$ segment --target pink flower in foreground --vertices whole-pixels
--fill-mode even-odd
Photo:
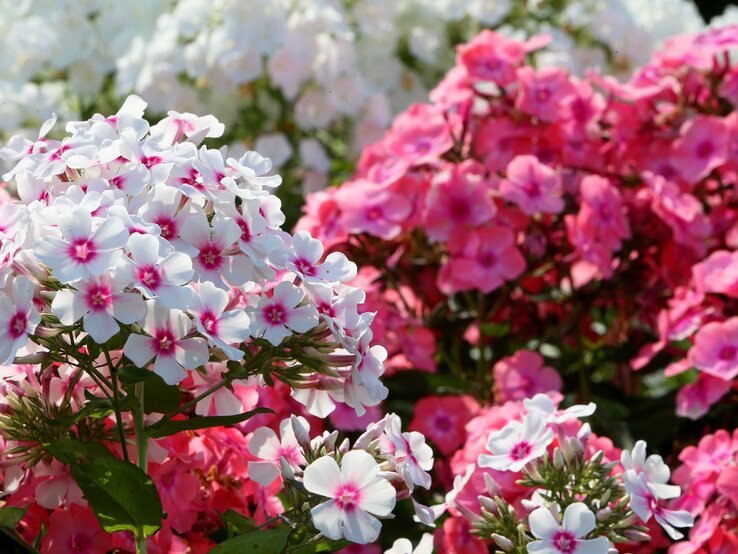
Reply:
[[[401,232],[404,224],[412,211],[412,203],[402,194],[396,194],[386,187],[364,180],[356,180],[338,189],[335,197],[340,213],[339,220],[341,227],[350,233],[360,233],[365,232],[385,240],[391,240],[397,237]]]
[[[484,468],[490,468],[502,471],[519,471],[529,462],[542,456],[546,451],[547,447],[553,440],[553,431],[549,429],[545,420],[535,413],[527,415],[522,421],[511,421],[503,428],[490,434],[487,443],[487,449],[491,454],[480,454],[477,465]]]
[[[716,403],[732,389],[732,382],[729,380],[725,380],[706,373],[700,373],[696,381],[681,388],[676,398],[676,413],[681,417],[685,417],[696,420],[707,414],[711,406]]]
[[[696,333],[694,340],[694,346],[689,350],[688,359],[695,367],[704,372],[727,381],[738,376],[738,317],[734,317],[722,322],[712,322],[705,325]]]
[[[562,381],[558,373],[553,367],[543,366],[544,360],[540,354],[526,350],[519,350],[512,356],[504,358],[495,364],[494,368],[495,390],[498,403],[516,400],[521,400],[532,397],[538,393],[546,393],[552,391],[561,391]]]
[[[720,250],[714,252],[708,257],[699,263],[694,265],[692,269],[693,278],[697,290],[701,292],[725,294],[733,298],[738,298],[738,251],[729,252],[725,250]]]
[[[711,171],[725,163],[728,158],[728,148],[731,132],[730,127],[722,118],[698,115],[685,124],[682,130],[682,136],[674,151],[674,163],[682,176],[690,183],[694,183],[708,176]]]
[[[154,359],[153,371],[169,384],[177,384],[187,376],[186,370],[192,370],[205,364],[208,360],[209,354],[206,342],[201,338],[186,338],[192,326],[191,321],[185,313],[179,310],[169,310],[157,304],[155,300],[148,300],[147,305],[147,312],[142,328],[149,336],[131,334],[124,347],[124,354],[139,367],[145,368]]]
[[[506,171],[507,177],[500,184],[500,193],[505,199],[518,205],[526,214],[531,215],[539,212],[546,213],[560,213],[565,206],[562,198],[561,181],[559,176],[555,170],[541,163],[534,155],[521,155],[514,158],[509,164]]]
[[[517,74],[520,84],[520,91],[516,100],[516,108],[546,122],[553,122],[560,116],[562,100],[574,93],[575,89],[570,77],[565,70],[554,68],[535,69],[527,66],[518,69]]]
[[[255,337],[263,337],[276,347],[286,338],[290,336],[295,332],[303,333],[308,331],[317,325],[319,320],[316,309],[312,305],[298,306],[305,296],[300,289],[291,283],[282,280],[274,289],[272,297],[263,294],[253,312],[251,334]]]
[[[611,546],[610,540],[603,536],[586,540],[582,538],[586,536],[595,529],[596,523],[595,516],[583,502],[576,502],[567,506],[560,524],[558,520],[559,512],[556,504],[552,507],[556,514],[556,517],[549,508],[543,507],[538,508],[529,515],[529,524],[533,536],[539,539],[528,544],[527,549],[530,554],[607,554]]]
[[[45,553],[96,554],[110,550],[113,546],[112,537],[102,529],[91,510],[73,505],[66,510],[58,510],[52,513],[48,525],[48,532],[44,535],[41,545],[41,551]]]
[[[348,452],[342,459],[340,469],[336,460],[329,456],[319,458],[305,469],[303,483],[308,491],[331,499],[314,507],[311,511],[314,526],[327,537],[336,540],[343,538],[355,543],[364,544],[374,542],[379,535],[381,524],[374,516],[388,516],[392,511],[396,502],[394,486],[379,476],[380,467],[368,452],[357,450]]]

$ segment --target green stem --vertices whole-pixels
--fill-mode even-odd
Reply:
[[[147,474],[147,458],[148,436],[146,435],[144,417],[144,383],[140,382],[135,384],[135,393],[138,403],[134,412],[134,423],[137,453],[137,466]],[[136,554],[147,554],[147,544],[145,536],[140,532],[135,535],[136,545]]]
[[[109,367],[113,388],[113,403],[119,438],[121,444],[123,457],[126,462],[130,462],[125,434],[120,406],[120,398],[117,375],[117,370],[113,363],[108,351],[104,349],[104,354]]]

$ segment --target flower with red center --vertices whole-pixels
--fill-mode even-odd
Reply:
[[[443,455],[449,456],[463,443],[465,436],[465,425],[479,409],[479,406],[471,396],[429,396],[418,401],[414,409],[415,416],[408,427],[412,430],[418,431],[430,439]]]
[[[554,68],[534,69],[530,67],[522,67],[517,72],[517,76],[520,82],[520,91],[516,100],[516,108],[533,116],[543,121],[550,122],[556,121],[560,117],[564,100],[573,95],[576,90],[569,75],[563,70]]]
[[[629,507],[646,523],[653,515],[655,519],[673,540],[680,540],[684,535],[674,527],[689,527],[693,526],[694,518],[687,511],[667,509],[659,500],[663,498],[660,494],[661,489],[653,486],[649,481],[649,477],[646,472],[638,472],[633,469],[627,469],[623,475],[623,482],[630,499]],[[673,498],[673,494],[667,494],[667,498]]]
[[[555,170],[540,162],[537,157],[530,155],[521,155],[514,158],[507,167],[507,178],[500,183],[500,194],[507,200],[516,204],[528,215],[533,215],[539,212],[544,213],[560,213],[564,207],[564,202],[561,196],[561,179]]]
[[[738,317],[733,317],[721,322],[712,322],[705,325],[698,331],[694,338],[694,346],[689,350],[688,359],[696,368],[710,375],[728,381],[738,376]]]
[[[271,298],[266,294],[262,295],[257,305],[253,310],[251,335],[255,337],[263,337],[275,346],[279,345],[285,337],[291,336],[293,332],[304,333],[315,327],[319,321],[317,311],[313,305],[298,306],[304,298],[303,292],[299,288],[288,282],[282,281],[274,288]]]
[[[192,262],[189,256],[181,252],[174,251],[167,242],[154,236],[139,233],[135,233],[128,239],[127,248],[130,253],[133,267],[133,286],[139,290],[148,298],[158,298],[162,305],[168,308],[185,309],[188,305],[192,295],[191,290],[187,286],[193,274]]]
[[[545,393],[553,391],[560,392],[563,383],[560,376],[554,368],[543,365],[544,361],[541,355],[536,352],[525,350],[519,350],[512,356],[501,359],[494,367],[495,391],[498,402],[502,403],[512,400],[521,400],[529,398],[538,393]]]
[[[29,334],[33,333],[40,322],[41,318],[33,303],[34,287],[31,281],[25,276],[17,276],[12,282],[12,296],[0,292],[0,364],[11,364],[18,350],[27,345]]]
[[[143,324],[143,329],[149,336],[131,334],[124,347],[124,354],[139,367],[146,368],[153,359],[153,370],[169,384],[176,384],[187,376],[186,370],[196,369],[208,361],[209,355],[207,344],[203,338],[186,338],[192,326],[191,321],[185,313],[179,310],[166,308],[155,300],[148,300],[146,304],[146,314]]]
[[[389,414],[386,418],[385,434],[390,444],[390,460],[394,465],[397,472],[407,484],[410,491],[417,485],[429,489],[431,482],[431,477],[427,472],[433,468],[433,450],[425,443],[425,437],[417,431],[401,432],[401,420],[396,414]]]
[[[279,464],[282,457],[295,470],[305,466],[306,461],[296,437],[291,418],[284,418],[279,425],[279,437],[270,427],[261,427],[255,430],[250,439],[248,448],[250,453],[261,461],[248,461],[248,472],[251,479],[266,487],[270,485],[280,474]],[[310,427],[308,421],[298,415],[298,420],[308,432]]]
[[[207,338],[210,343],[218,347],[232,360],[240,360],[243,356],[243,352],[231,344],[241,344],[250,336],[250,317],[241,309],[225,311],[229,303],[228,294],[211,283],[206,282],[201,284],[198,291],[192,298],[189,310],[193,315],[198,331]]]
[[[387,481],[379,476],[380,467],[370,453],[360,450],[353,450],[343,456],[340,467],[333,457],[323,456],[312,463],[305,469],[303,481],[305,488],[310,492],[331,499],[312,508],[311,513],[315,527],[327,537],[334,540],[345,538],[350,541],[361,544],[367,544],[376,541],[382,524],[373,516],[386,516],[390,514],[396,503],[394,487]]]
[[[602,536],[591,539],[582,539],[595,529],[596,523],[595,516],[583,502],[576,502],[569,505],[564,512],[563,521],[559,523],[559,509],[557,504],[553,504],[550,509],[546,507],[537,508],[529,515],[529,525],[533,536],[539,540],[531,542],[527,545],[528,554],[607,554],[612,545],[606,537]]]
[[[69,288],[57,291],[51,306],[52,311],[64,325],[72,325],[84,317],[83,328],[97,344],[104,344],[120,330],[119,323],[131,324],[142,319],[146,311],[145,304],[139,294],[123,292],[130,282],[124,272],[119,271],[109,275],[104,275],[75,283],[75,289]]]
[[[58,227],[62,237],[50,236],[41,236],[33,249],[37,258],[50,269],[53,276],[64,284],[83,279],[101,276],[112,268],[121,256],[128,237],[128,232],[120,219],[112,216],[102,220],[92,217],[88,211],[80,208],[59,214]]]
[[[330,253],[322,264],[320,262],[324,252],[323,244],[318,240],[313,238],[308,231],[299,231],[293,236],[292,251],[288,253],[286,267],[295,272],[305,281],[312,284],[317,283],[331,283],[348,282],[357,276],[357,265],[349,261],[343,253],[337,252]]]
[[[728,160],[729,154],[728,149],[732,132],[731,127],[723,118],[698,115],[686,123],[681,131],[683,135],[675,147],[672,159],[675,166],[684,179],[693,184],[708,176],[712,170],[722,165]]]
[[[105,532],[92,512],[89,508],[84,508],[72,503],[68,508],[54,511],[51,515],[48,524],[48,529],[41,543],[41,551],[46,552],[63,552],[69,554],[95,554],[108,551],[113,548],[113,536]]]
[[[481,454],[478,459],[478,465],[502,471],[519,471],[529,462],[542,456],[546,451],[547,447],[553,440],[553,431],[548,427],[545,419],[534,413],[530,413],[521,421],[511,421],[503,428],[490,434],[485,448],[492,454]]]
[[[200,208],[188,218],[181,231],[181,238],[196,250],[196,254],[193,258],[193,266],[196,278],[202,282],[209,281],[225,291],[230,290],[225,281],[232,285],[238,286],[246,282],[252,273],[252,265],[244,255],[235,255],[231,250],[241,234],[239,227],[232,218],[221,218],[213,219],[211,227],[206,214]]]

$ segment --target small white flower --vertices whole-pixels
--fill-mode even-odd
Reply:
[[[584,503],[576,502],[566,507],[562,523],[558,521],[559,510],[556,504],[552,505],[552,510],[544,507],[538,508],[529,515],[529,524],[532,534],[539,540],[528,543],[527,548],[529,554],[607,554],[612,545],[606,537],[599,537],[592,539],[582,539],[595,529],[596,523],[595,516]]]
[[[280,460],[284,458],[293,469],[298,469],[306,464],[303,452],[295,435],[291,418],[285,418],[280,423],[280,437],[270,427],[261,427],[255,430],[249,441],[248,449],[251,454],[263,461],[248,461],[248,468],[249,478],[266,487],[270,485],[279,475],[280,471],[279,466]],[[304,418],[298,417],[300,423],[309,431],[309,424]]]
[[[199,288],[197,294],[193,295],[189,312],[193,314],[198,331],[208,339],[210,343],[218,347],[232,360],[238,360],[243,358],[243,352],[231,344],[240,344],[248,338],[250,333],[250,317],[241,309],[225,311],[229,301],[228,294],[209,282],[205,282]]]
[[[596,411],[596,405],[591,402],[586,405],[575,405],[563,410],[558,410],[549,396],[542,393],[538,393],[533,398],[524,400],[524,405],[529,413],[537,413],[549,423],[561,423],[575,419],[591,416]]]
[[[663,461],[660,455],[652,454],[646,458],[646,441],[640,440],[636,442],[633,451],[623,450],[621,456],[621,463],[626,471],[632,470],[639,474],[644,474],[650,489],[661,499],[670,499],[678,497],[682,491],[678,485],[669,485],[668,482],[670,478],[670,469]]]
[[[335,459],[329,456],[319,458],[305,469],[303,483],[308,491],[331,499],[311,509],[314,526],[327,537],[336,540],[343,538],[355,543],[366,544],[373,542],[378,538],[382,523],[373,516],[388,516],[393,510],[396,500],[395,489],[389,482],[379,477],[380,468],[372,456],[367,452],[354,450],[347,453],[342,459],[340,468]]]
[[[691,527],[694,522],[693,516],[685,510],[669,510],[660,503],[657,491],[648,481],[646,473],[638,473],[634,470],[630,469],[623,474],[623,480],[625,488],[630,498],[630,507],[645,523],[653,516],[661,526],[674,541],[682,538],[683,534],[676,530],[675,527]]]
[[[486,446],[491,455],[483,454],[479,456],[478,463],[479,467],[487,467],[503,471],[519,471],[529,462],[542,456],[546,451],[547,446],[553,441],[553,431],[548,428],[546,420],[535,413],[530,413],[521,421],[511,421],[503,428],[490,434]]]
[[[408,539],[402,538],[395,541],[390,549],[386,550],[384,554],[433,554],[433,535],[426,533],[422,537],[417,546],[413,549],[412,543]]]
[[[263,337],[275,346],[279,345],[285,338],[291,336],[293,332],[304,333],[316,326],[319,320],[317,312],[312,305],[298,306],[302,301],[304,295],[299,288],[288,282],[282,281],[275,287],[271,298],[264,293],[253,312],[251,333],[255,337]]]
[[[31,281],[25,276],[18,276],[13,280],[12,289],[12,297],[0,292],[0,364],[7,364],[12,362],[17,352],[28,344],[28,335],[34,332],[41,320],[40,316],[33,303],[34,287]]]

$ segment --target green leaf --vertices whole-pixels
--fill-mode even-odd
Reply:
[[[134,384],[145,380],[156,374],[149,370],[131,365],[129,365],[122,368],[118,371],[118,377],[121,383],[128,384]]]
[[[161,528],[161,522],[164,517],[162,504],[152,479],[134,464],[113,458],[97,458],[85,464],[71,464],[72,477],[79,486],[104,530],[110,533],[118,531],[130,531],[137,537],[150,537]]]
[[[241,554],[245,553],[262,554],[280,554],[286,546],[290,529],[279,529],[259,530],[227,540],[210,551],[210,554]]]
[[[235,535],[240,535],[255,531],[256,523],[253,519],[245,516],[231,509],[230,509],[221,515],[222,520],[227,524],[229,531],[229,537]]]
[[[177,386],[166,384],[161,377],[152,372],[149,372],[150,376],[143,381],[144,385],[144,411],[146,414],[157,413],[165,414],[174,411],[180,406],[182,398],[181,390]],[[121,380],[124,388],[131,398],[135,398],[135,383],[130,382],[126,383]]]
[[[53,457],[66,464],[74,464],[88,462],[95,459],[104,458],[114,459],[113,454],[104,446],[100,443],[86,443],[73,438],[65,438],[52,443],[44,445],[44,449]]]
[[[29,507],[20,507],[10,506],[6,507],[0,508],[0,527],[3,527],[11,529],[15,529],[27,511]]]
[[[229,416],[212,416],[194,417],[182,420],[163,420],[154,424],[147,429],[147,434],[153,438],[159,438],[175,434],[182,431],[203,429],[214,427],[231,425],[245,421],[258,414],[263,413],[274,413],[273,410],[266,408],[257,408],[248,412]]]
[[[298,547],[295,551],[291,551],[295,554],[315,554],[324,552],[328,553],[337,552],[349,545],[351,543],[346,540],[340,540],[336,541],[327,539],[324,539],[319,542],[314,544],[306,544]]]

